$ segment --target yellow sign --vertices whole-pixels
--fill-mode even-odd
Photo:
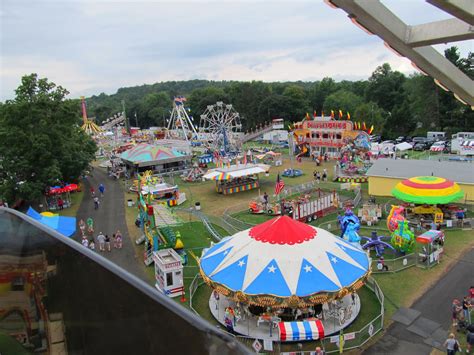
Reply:
[[[442,223],[443,221],[443,213],[441,212],[436,212],[434,218],[434,222],[437,223]]]

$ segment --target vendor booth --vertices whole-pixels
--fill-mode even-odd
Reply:
[[[268,173],[270,166],[263,164],[246,164],[242,165],[231,165],[228,167],[217,168],[211,170],[203,176],[203,179],[210,180],[214,180],[216,183],[216,191],[225,195],[232,194],[257,188],[260,186],[258,175],[262,173]]]
[[[417,265],[421,267],[429,268],[439,263],[442,255],[444,251],[444,244],[445,236],[443,231],[439,230],[430,230],[416,237],[417,257]]]

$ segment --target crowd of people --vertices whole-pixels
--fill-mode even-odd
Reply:
[[[122,233],[118,230],[110,236],[101,232],[96,236],[94,238],[94,221],[92,217],[89,217],[85,222],[82,218],[79,222],[79,227],[82,236],[81,243],[83,246],[92,250],[97,250],[101,252],[112,252],[112,247],[115,249],[122,249],[123,243],[123,238]],[[91,185],[90,190],[91,196],[94,203],[94,209],[97,210],[100,205],[100,199],[105,197],[105,186],[101,183],[98,187],[98,195],[95,190]]]
[[[471,322],[471,310],[473,306],[472,302],[474,299],[474,286],[471,286],[468,295],[463,297],[462,302],[458,299],[454,299],[451,306],[452,314],[452,326],[454,330],[449,336],[444,345],[448,355],[454,355],[458,352],[463,352],[459,341],[455,336],[455,332],[460,333],[466,333],[466,353],[471,353],[474,342],[474,323]]]

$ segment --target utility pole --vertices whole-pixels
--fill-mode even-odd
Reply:
[[[130,135],[130,124],[128,119],[126,115],[125,106],[125,101],[123,100],[121,100],[122,107],[123,113],[125,120],[125,125],[127,133]]]

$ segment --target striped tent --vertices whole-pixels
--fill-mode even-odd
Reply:
[[[282,322],[278,323],[279,334],[281,342],[292,341],[315,340],[324,338],[324,328],[323,323],[319,320],[306,320],[304,321]]]
[[[431,176],[419,176],[404,180],[396,185],[392,191],[393,196],[402,201],[419,204],[446,204],[457,200],[463,197],[464,193],[460,188],[458,184],[450,180],[444,178]]]

